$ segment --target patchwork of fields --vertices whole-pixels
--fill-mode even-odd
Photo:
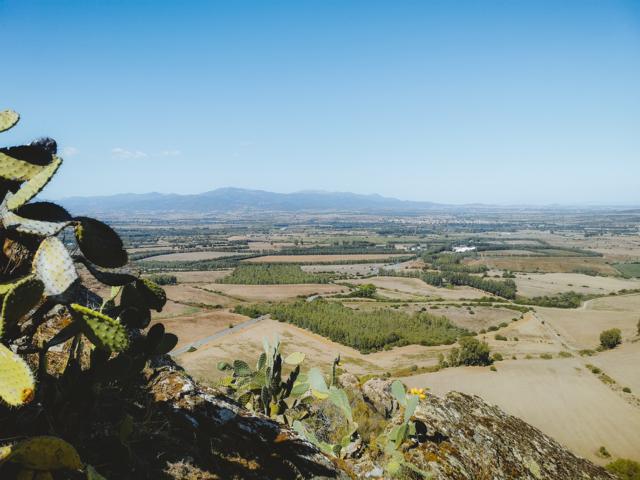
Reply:
[[[327,370],[339,354],[343,370],[362,376],[382,375],[400,378],[410,387],[427,387],[438,395],[454,390],[477,394],[534,425],[582,456],[604,465],[608,460],[600,457],[597,450],[603,445],[615,456],[640,459],[640,380],[637,367],[640,357],[638,322],[640,318],[640,280],[620,275],[619,265],[607,255],[621,255],[612,241],[573,241],[573,237],[554,234],[541,237],[537,232],[527,232],[527,238],[510,240],[511,248],[487,249],[457,257],[445,253],[417,254],[407,262],[408,252],[384,253],[276,254],[282,249],[296,249],[298,244],[288,236],[234,237],[235,242],[247,242],[250,251],[274,253],[250,258],[236,257],[239,252],[223,251],[173,252],[141,260],[140,264],[161,260],[177,283],[165,287],[169,301],[163,311],[153,317],[180,337],[178,361],[191,373],[205,382],[215,383],[221,375],[216,366],[219,361],[238,359],[254,363],[262,349],[263,338],[280,338],[285,353],[298,350],[306,354],[305,366]],[[455,326],[475,334],[502,360],[495,360],[493,372],[488,366],[439,368],[441,358],[446,358],[456,345],[404,345],[365,353],[285,321],[262,317],[254,322],[234,310],[248,311],[257,304],[277,306],[318,300],[339,303],[353,312],[352,320],[342,320],[348,330],[349,322],[388,311],[390,318],[406,318],[423,313],[425,318],[444,317]],[[548,297],[571,291],[586,296],[578,308],[527,307],[470,286],[434,285],[407,275],[413,272],[464,271],[467,266],[487,266],[465,274],[500,281],[513,278],[519,298]],[[623,343],[613,350],[597,352],[601,331],[612,328],[620,329]],[[317,240],[314,248],[337,249],[325,236],[309,237]],[[558,246],[526,249],[535,239]],[[373,287],[372,296],[359,296],[360,287]],[[591,256],[580,253],[589,249],[604,256]],[[207,264],[227,258],[232,260],[227,264]],[[143,247],[137,251],[153,251],[152,247]],[[315,278],[324,283],[305,283]],[[214,334],[214,340],[200,344]],[[580,355],[587,349],[592,356]],[[172,261],[179,267],[172,271]]]

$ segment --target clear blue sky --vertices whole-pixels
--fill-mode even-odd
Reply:
[[[443,202],[640,204],[640,0],[373,1],[324,0],[270,1],[60,1],[0,0],[1,54],[0,107],[10,107],[22,113],[23,123],[0,139],[1,144],[21,143],[41,134],[55,137],[64,151],[65,165],[47,191],[47,197],[150,191],[192,193],[230,186],[285,192],[312,189],[377,193],[401,198]]]

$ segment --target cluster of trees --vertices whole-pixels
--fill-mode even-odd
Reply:
[[[349,293],[348,297],[367,298],[374,298],[377,291],[377,287],[373,284],[370,283],[366,284],[359,285],[356,289]]]
[[[147,277],[147,278],[152,281],[159,285],[175,285],[178,283],[176,275],[164,274],[154,274]]]
[[[489,365],[494,362],[491,357],[490,348],[488,344],[473,337],[468,336],[459,338],[459,347],[455,347],[451,349],[446,359],[442,353],[438,362],[442,368],[460,366],[484,366]]]
[[[444,277],[449,284],[454,285],[461,285],[473,287],[504,298],[511,299],[515,299],[517,288],[515,282],[509,278],[502,281],[494,280],[459,272],[445,272]]]
[[[240,254],[231,256],[205,260],[173,261],[163,261],[149,260],[140,262],[136,262],[136,267],[143,272],[156,272],[179,271],[207,271],[224,269],[236,267],[240,261],[244,259],[256,257],[261,255],[244,255]]]
[[[517,297],[516,302],[520,304],[541,306],[545,307],[566,308],[578,308],[584,299],[588,298],[586,295],[572,291],[564,292],[549,296],[540,296],[531,298],[523,297]]]
[[[268,314],[280,321],[288,322],[326,337],[334,341],[354,348],[363,353],[378,351],[387,348],[412,344],[430,345],[452,344],[459,338],[470,333],[454,325],[445,317],[422,313],[410,314],[390,309],[381,309],[365,312],[350,309],[339,303],[317,299],[311,302],[301,301],[290,303],[263,304],[236,307],[235,312],[253,317]]]
[[[329,274],[317,273],[311,273],[303,271],[300,265],[296,264],[239,264],[231,274],[217,281],[217,283],[232,284],[263,285],[294,284],[319,283],[328,283],[332,278]]]

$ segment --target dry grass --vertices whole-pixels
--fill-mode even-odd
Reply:
[[[603,275],[618,275],[619,273],[613,266],[606,264],[604,258],[594,257],[547,257],[532,256],[528,257],[492,257],[476,258],[466,262],[472,265],[479,264],[488,266],[490,268],[523,272],[541,272],[545,273],[560,272],[572,273],[580,269],[588,269],[596,271]]]
[[[611,277],[592,276],[588,275],[571,273],[549,273],[541,274],[531,273],[529,274],[519,274],[515,280],[517,285],[519,294],[530,297],[550,295],[562,292],[573,291],[586,294],[599,294],[615,292],[624,289],[633,289],[640,288],[640,280],[634,280]]]

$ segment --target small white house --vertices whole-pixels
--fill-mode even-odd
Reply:
[[[460,246],[456,247],[453,247],[453,252],[458,253],[462,253],[476,250],[476,247],[474,246]]]

